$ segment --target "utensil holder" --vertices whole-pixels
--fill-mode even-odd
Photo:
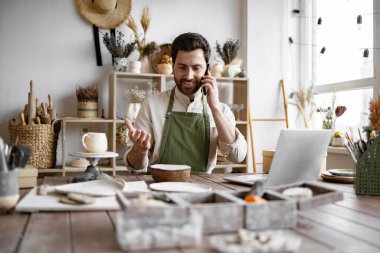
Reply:
[[[376,137],[372,143],[367,144],[368,146],[367,150],[361,155],[356,164],[356,175],[354,183],[356,194],[375,195],[380,195],[380,137]]]
[[[19,189],[18,174],[18,170],[16,169],[12,169],[14,170],[0,171],[0,212],[5,212],[11,209],[16,205],[19,198]]]

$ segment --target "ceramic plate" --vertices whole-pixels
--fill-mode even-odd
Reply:
[[[354,175],[354,170],[352,169],[328,169],[328,173],[329,172],[333,175],[338,176],[353,177]]]
[[[165,164],[154,164],[156,165],[152,165],[151,168],[156,169],[172,171],[180,170],[184,170],[191,169],[191,167],[186,165],[181,165]]]
[[[207,192],[211,191],[211,188],[207,186],[199,184],[186,182],[162,182],[160,183],[154,183],[149,185],[149,187],[153,190],[157,191],[176,192],[190,192],[194,193]]]
[[[321,175],[321,178],[326,181],[334,182],[339,183],[353,183],[354,181],[354,177],[336,176],[327,171],[323,171]]]

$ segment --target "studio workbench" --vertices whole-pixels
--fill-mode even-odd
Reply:
[[[50,212],[18,213],[14,212],[0,216],[0,252],[77,252],[121,252],[116,240],[115,227],[115,211],[73,212]],[[303,239],[298,252],[380,252],[380,196],[360,196],[355,194],[352,184],[341,184],[322,182],[326,186],[343,192],[344,200],[312,209],[297,212],[297,226],[290,231]],[[249,187],[225,182],[222,174],[192,175],[190,181],[207,185],[216,190],[248,190]],[[215,252],[208,243],[208,237],[204,236],[202,247],[196,248],[164,250],[155,252]],[[71,178],[65,177],[45,177],[44,184],[55,185],[64,184],[70,182]],[[150,175],[140,176],[123,176],[126,181],[144,180],[149,184],[154,182]],[[20,195],[25,195],[28,190],[23,190]]]

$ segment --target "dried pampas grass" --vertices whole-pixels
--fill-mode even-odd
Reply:
[[[372,99],[369,104],[370,116],[369,115],[370,125],[371,129],[379,131],[380,129],[380,97],[379,95],[377,99]]]

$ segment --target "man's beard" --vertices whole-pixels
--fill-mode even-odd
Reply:
[[[187,79],[179,79],[174,78],[175,80],[176,85],[181,92],[182,93],[185,95],[192,95],[196,93],[200,88],[201,86],[201,82],[194,78],[192,79],[187,80]]]

